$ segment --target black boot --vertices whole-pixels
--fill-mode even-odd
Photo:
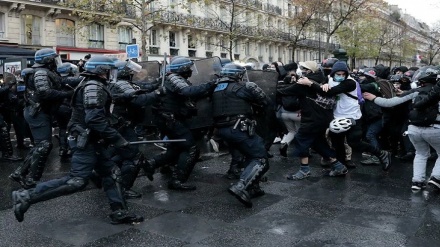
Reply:
[[[153,181],[154,179],[153,175],[154,175],[156,167],[156,163],[154,159],[147,159],[142,166],[143,169],[145,174],[150,181]]]
[[[240,181],[232,185],[228,190],[229,193],[233,195],[242,203],[247,207],[250,208],[252,208],[253,204],[252,203],[251,198],[248,192],[245,188],[244,181],[240,180]]]
[[[172,190],[185,191],[191,191],[196,190],[196,186],[192,185],[189,185],[185,183],[183,183],[179,180],[178,179],[173,177],[168,183],[168,188]]]
[[[111,220],[111,224],[139,224],[139,223],[144,221],[144,218],[133,213],[129,213],[128,211],[123,209],[113,211],[110,215]]]
[[[29,208],[31,204],[30,202],[30,198],[29,191],[25,190],[21,190],[19,191],[13,191],[12,194],[12,199],[14,214],[18,222],[22,222],[24,219],[24,215]]]
[[[251,198],[255,198],[260,197],[264,195],[265,195],[265,191],[261,189],[258,183],[256,184],[254,184],[250,186],[247,190],[248,191]]]
[[[238,179],[240,178],[241,170],[242,169],[240,169],[238,164],[231,164],[229,170],[227,171],[226,178],[231,179]]]

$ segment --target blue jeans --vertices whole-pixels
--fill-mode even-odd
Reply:
[[[377,138],[380,132],[382,131],[383,127],[383,122],[382,118],[381,118],[369,124],[367,128],[366,134],[366,138],[369,143],[373,146],[378,149],[380,149],[380,146]]]

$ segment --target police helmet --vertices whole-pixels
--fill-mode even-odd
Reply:
[[[194,64],[195,63],[188,58],[183,57],[179,57],[172,60],[169,66],[169,71],[173,73],[181,74],[189,72],[193,71],[192,70],[191,68]]]
[[[57,66],[57,71],[60,75],[64,77],[67,76],[75,76],[79,71],[77,66],[71,63],[65,62],[66,63],[62,63],[62,65],[58,67]]]
[[[391,76],[389,81],[392,82],[399,82],[401,80],[402,76],[401,74],[396,74]]]
[[[438,74],[439,76],[440,68],[437,66],[424,66],[415,72],[413,76],[413,81],[416,82],[416,80],[419,84],[422,83],[435,83],[437,79]]]
[[[86,72],[97,75],[101,75],[106,74],[104,75],[109,76],[111,69],[115,68],[115,63],[113,59],[112,58],[101,55],[96,55],[98,56],[94,56],[88,60],[85,64],[84,68]]]
[[[47,65],[54,64],[58,66],[60,66],[62,62],[61,63],[61,59],[54,49],[48,48],[38,50],[35,54],[35,65],[34,63],[33,67],[41,67]]]
[[[220,72],[220,76],[225,77],[227,77],[239,81],[237,80],[241,80],[246,72],[246,69],[242,66],[233,63],[229,63],[229,64],[224,65],[221,71]]]

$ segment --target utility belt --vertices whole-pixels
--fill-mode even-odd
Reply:
[[[71,134],[68,138],[68,142],[76,140],[76,147],[80,149],[84,149],[86,146],[89,140],[90,136],[90,129],[87,128],[85,129],[80,126],[77,125],[71,128]]]
[[[218,127],[225,127],[232,126],[233,124],[233,129],[238,129],[243,132],[247,132],[250,136],[254,136],[257,123],[255,120],[250,120],[247,116],[241,115],[237,115],[239,116],[232,116],[224,117],[223,119],[219,118],[215,118],[215,126]]]

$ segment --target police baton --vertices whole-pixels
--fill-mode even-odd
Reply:
[[[171,143],[184,142],[187,140],[185,139],[175,139],[171,140],[151,140],[141,141],[129,142],[129,145],[137,145],[141,144],[162,143]]]

